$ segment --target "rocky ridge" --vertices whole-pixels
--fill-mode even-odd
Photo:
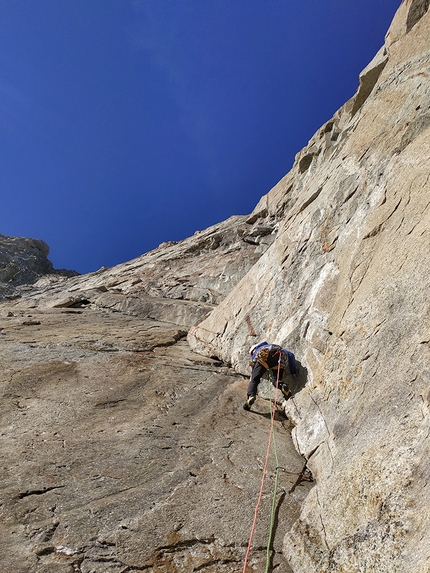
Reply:
[[[402,1],[382,48],[360,76],[358,92],[316,134],[298,155],[291,171],[259,202],[251,216],[232,218],[176,244],[169,242],[133,261],[81,277],[66,278],[50,273],[0,305],[2,416],[0,437],[3,450],[1,508],[4,534],[0,542],[3,568],[19,573],[114,572],[241,571],[260,479],[270,414],[268,387],[263,387],[253,413],[244,413],[241,406],[247,383],[247,347],[263,337],[290,347],[301,361],[301,374],[293,387],[295,395],[276,416],[275,433],[280,449],[281,482],[276,501],[275,535],[270,550],[270,568],[281,573],[341,572],[418,573],[430,570],[428,494],[429,377],[429,293],[430,17],[427,0]],[[271,465],[248,571],[263,571],[274,473]],[[316,481],[295,483],[306,462]]]

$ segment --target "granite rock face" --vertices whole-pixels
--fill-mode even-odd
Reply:
[[[401,5],[386,38],[385,45],[361,75],[359,91],[313,137],[306,148],[300,152],[290,173],[258,203],[253,215],[282,217],[276,240],[249,273],[207,319],[190,330],[189,341],[196,350],[230,361],[237,370],[246,373],[246,349],[256,340],[267,339],[292,349],[301,359],[306,382],[286,409],[296,425],[292,433],[297,448],[307,459],[317,483],[305,502],[300,518],[285,537],[284,551],[294,572],[422,572],[430,570],[430,548],[424,540],[430,538],[429,441],[430,324],[429,319],[430,266],[430,23],[429,2],[405,2]]]
[[[21,237],[11,237],[0,234],[0,300],[6,298],[14,298],[19,297],[21,291],[26,290],[25,285],[32,285],[40,278],[48,273],[58,276],[69,277],[79,274],[75,271],[71,271],[63,269],[55,270],[52,264],[48,259],[49,251],[49,247],[43,240]]]
[[[49,251],[49,247],[44,241],[20,237],[10,237],[0,234],[0,296],[5,296],[14,292],[14,288],[18,285],[29,283],[33,283],[41,276],[53,270],[52,264],[47,258]]]
[[[0,304],[1,382],[1,515],[0,562],[3,570],[18,573],[92,573],[146,571],[165,573],[202,570],[222,573],[241,568],[251,525],[254,506],[261,479],[262,441],[267,438],[269,406],[262,402],[254,414],[244,412],[241,407],[246,381],[220,363],[191,352],[178,325],[96,308],[27,309],[23,300]],[[304,464],[289,438],[291,428],[284,416],[278,414],[274,432],[280,445],[279,459],[283,469],[277,501],[279,513],[270,559],[277,570],[287,573],[291,570],[281,552],[284,532],[293,525],[311,483],[305,482],[286,498]],[[262,503],[261,518],[250,563],[263,569],[275,465],[271,465],[267,479],[268,489]]]
[[[22,293],[23,299],[30,299],[36,304],[46,308],[67,308],[93,304],[98,307],[154,319],[164,319],[186,327],[193,325],[213,310],[216,306],[246,274],[274,240],[276,235],[276,217],[266,217],[261,224],[259,218],[237,216],[203,231],[197,231],[193,236],[178,243],[172,242],[162,243],[158,248],[131,261],[109,268],[103,268],[94,273],[68,280],[56,275],[41,277],[28,294]]]
[[[48,272],[33,285],[19,290],[19,298],[0,302],[1,413],[0,436],[2,443],[0,561],[4,570],[25,573],[232,572],[241,572],[264,464],[270,417],[270,386],[263,382],[253,412],[242,411],[249,369],[248,347],[264,338],[292,349],[301,364],[299,378],[289,379],[294,395],[274,417],[279,460],[270,464],[247,572],[264,571],[276,464],[281,470],[275,506],[274,538],[269,548],[269,569],[281,573],[422,573],[430,571],[430,462],[430,354],[429,305],[430,279],[430,13],[428,0],[409,0],[402,2],[378,54],[360,75],[357,93],[312,138],[298,154],[292,170],[260,201],[250,216],[233,217],[178,243],[168,243],[132,261],[83,276],[69,278]],[[296,481],[305,464],[316,481]]]
[[[185,339],[189,326],[208,314],[250,269],[275,238],[275,218],[260,218],[235,217],[177,244],[167,243],[131,262],[84,276],[67,278],[50,273],[20,292],[20,297],[0,303],[0,381],[1,497],[2,535],[0,539],[0,562],[3,570],[18,573],[122,573],[134,571],[165,573],[203,570],[212,573],[225,573],[242,568],[261,480],[270,416],[270,402],[261,399],[251,414],[242,409],[248,380],[218,360],[192,353]],[[313,484],[305,480],[294,486],[305,463],[291,441],[291,424],[281,411],[275,418],[275,432],[282,469],[276,500],[276,519],[269,557],[271,566],[281,573],[292,572],[282,552],[283,536],[298,518],[301,505]],[[257,571],[264,568],[276,465],[271,460],[249,565]]]

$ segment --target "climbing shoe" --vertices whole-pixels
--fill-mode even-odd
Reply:
[[[287,400],[291,397],[291,392],[285,384],[281,384],[279,387],[286,401]]]
[[[246,402],[243,406],[243,409],[250,412],[252,404],[255,402],[256,397],[252,395],[250,396],[248,396],[248,398]]]

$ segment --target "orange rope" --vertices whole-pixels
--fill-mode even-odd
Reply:
[[[257,504],[254,513],[254,517],[247,549],[242,573],[246,573],[247,565],[251,548],[253,536],[254,535],[259,507],[261,502],[269,458],[273,431],[276,408],[275,404],[272,411],[271,421],[268,444],[266,454],[265,464],[264,465],[262,479]],[[276,396],[276,392],[278,388],[281,354],[278,361],[278,368],[276,384],[275,389],[275,398]]]

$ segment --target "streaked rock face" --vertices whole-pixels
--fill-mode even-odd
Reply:
[[[419,573],[430,570],[429,535],[430,333],[429,329],[430,81],[430,16],[428,0],[408,0],[401,4],[380,51],[361,74],[357,93],[318,131],[297,157],[292,170],[262,199],[249,217],[234,217],[178,243],[167,243],[135,260],[80,277],[66,278],[50,272],[32,286],[13,288],[18,298],[0,303],[2,486],[0,560],[5,571],[44,573],[155,571],[162,573],[203,570],[212,573],[241,571],[261,478],[269,426],[269,387],[263,384],[252,413],[242,411],[248,372],[248,347],[262,339],[280,343],[295,352],[302,369],[293,383],[294,398],[284,405],[288,420],[278,412],[274,425],[281,472],[270,566],[280,573],[338,572]],[[264,571],[275,463],[271,463],[248,570]],[[293,487],[306,462],[316,480]]]
[[[0,542],[2,570],[17,573],[62,572],[191,571],[199,567],[222,573],[241,567],[250,530],[253,510],[261,479],[262,444],[267,438],[269,406],[261,402],[258,415],[244,412],[241,407],[245,381],[220,363],[192,354],[177,325],[91,308],[79,309],[23,310],[18,304],[6,303],[0,309],[14,315],[1,318],[1,423],[2,461],[1,466],[2,534]],[[279,460],[285,470],[280,478],[280,504],[304,465],[288,437],[290,428],[285,417],[278,416],[275,431],[280,448]],[[300,506],[311,484],[303,483],[283,504],[284,513],[279,516],[272,561],[284,573],[290,570],[281,555],[283,533],[298,517]],[[263,568],[271,500],[268,494],[262,504],[262,521],[256,535],[251,563]],[[268,478],[269,487],[273,487],[273,463]]]
[[[96,272],[66,281],[54,273],[40,279],[29,292],[21,292],[23,299],[31,299],[36,305],[46,308],[66,308],[74,306],[83,306],[93,303],[100,307],[155,319],[165,319],[188,327],[200,320],[212,310],[244,276],[273,241],[275,232],[275,217],[265,218],[264,225],[259,225],[257,220],[237,216],[203,231],[197,231],[193,236],[178,243],[171,242],[162,244],[156,249],[131,261],[112,268],[103,268]]]
[[[357,96],[345,104],[297,156],[293,170],[258,204],[254,213],[282,217],[275,242],[223,302],[200,324],[190,330],[189,341],[196,350],[228,359],[239,371],[246,372],[246,350],[256,338],[270,339],[291,348],[301,358],[307,377],[306,386],[286,408],[296,425],[292,434],[298,449],[308,460],[317,482],[305,503],[299,520],[285,538],[284,551],[295,572],[329,571],[349,572],[362,571],[428,571],[430,554],[421,541],[430,535],[428,478],[429,474],[429,341],[430,243],[429,230],[430,176],[430,14],[426,2],[403,2],[387,35],[385,45],[362,75]]]
[[[14,293],[20,297],[0,303],[0,378],[1,404],[0,433],[2,445],[0,562],[4,571],[42,573],[153,571],[168,573],[198,570],[223,573],[242,568],[260,485],[270,418],[270,403],[260,399],[251,414],[241,409],[248,381],[217,360],[192,353],[185,339],[189,326],[207,314],[250,269],[274,238],[273,222],[236,217],[177,244],[163,244],[156,250],[124,265],[69,279],[52,273]],[[283,535],[297,521],[302,503],[313,483],[305,481],[293,488],[304,463],[290,439],[291,425],[284,415],[277,414],[275,424],[280,470],[273,543],[269,562],[282,573],[291,571],[282,553]],[[272,459],[249,564],[256,569],[264,569],[276,464]]]

